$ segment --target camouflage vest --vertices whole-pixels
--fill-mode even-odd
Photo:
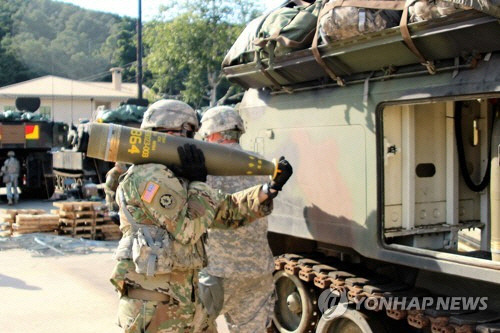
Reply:
[[[147,218],[155,215],[150,210],[155,208],[146,202],[141,205],[140,210],[145,213],[136,218],[130,213],[123,188],[119,187],[117,194],[120,208],[121,227],[124,233],[115,255],[117,260],[132,259],[137,273],[150,276],[170,273],[175,270],[180,271],[199,269],[205,266],[206,258],[203,243],[201,238],[194,243],[183,244],[173,238],[163,225],[153,218]],[[173,219],[180,213],[187,196],[186,185],[174,178],[170,178],[159,186],[167,187],[172,201],[177,203],[169,217]],[[137,197],[144,198],[144,194],[148,190],[140,188],[148,186],[149,182],[145,184],[137,184],[136,193],[131,194]],[[128,181],[138,166],[134,166],[127,173],[121,184]],[[158,174],[158,170],[152,170],[151,175]],[[140,197],[139,193],[143,193]]]

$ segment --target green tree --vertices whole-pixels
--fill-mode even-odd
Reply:
[[[135,73],[129,64],[135,60],[135,22],[130,18],[122,18],[116,15],[82,9],[76,6],[50,0],[5,0],[0,2],[0,86],[18,82],[40,76],[49,74],[78,79],[84,79],[92,76],[96,80],[111,80],[108,70],[112,67],[129,65],[125,72],[124,81],[135,77]],[[115,44],[107,42],[114,35]],[[133,73],[128,75],[127,70]]]
[[[134,82],[136,73],[136,55],[137,35],[135,31],[136,21],[129,18],[123,18],[121,22],[113,27],[109,36],[106,40],[102,47],[102,53],[106,55],[113,67],[123,67],[122,77],[124,82]]]
[[[236,89],[225,79],[221,70],[221,64],[225,55],[244,27],[244,23],[255,16],[260,8],[255,5],[251,7],[253,1],[241,1],[231,2],[223,0],[208,0],[192,1],[186,0],[172,8],[165,8],[163,12],[164,20],[150,23],[145,28],[144,39],[147,50],[146,63],[154,78],[153,88],[157,93],[169,96],[181,97],[185,101],[197,107],[208,105],[212,106],[225,102]],[[168,17],[171,11],[181,14],[173,18]]]

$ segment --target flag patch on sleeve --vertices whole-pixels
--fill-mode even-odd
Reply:
[[[144,202],[151,203],[154,198],[160,187],[159,185],[152,182],[148,182],[143,193],[142,194],[141,198]]]

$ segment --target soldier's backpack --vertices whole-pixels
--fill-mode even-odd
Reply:
[[[315,1],[311,0],[306,1],[298,0],[294,0],[287,3],[282,7],[269,14],[264,21],[258,33],[258,38],[254,41],[257,51],[261,51],[266,56],[272,59],[275,55],[282,55],[292,51],[309,47],[313,39],[316,28],[318,15],[324,0],[319,0]]]
[[[360,1],[346,2],[334,0],[329,0],[319,20],[319,33],[323,42],[327,44],[339,40],[345,39],[367,33],[379,31],[392,27],[399,26],[402,10],[392,10],[396,6],[396,1]]]
[[[360,34],[369,32],[360,30],[366,30],[366,10],[380,11],[383,10],[388,12],[393,11],[402,11],[405,7],[405,0],[329,0],[321,9],[319,14],[317,23],[318,27],[314,36],[311,49],[317,63],[322,67],[332,80],[336,81],[338,85],[343,86],[344,82],[323,60],[318,47],[320,43],[320,33],[323,28],[324,39],[328,42],[328,38],[345,38]],[[372,15],[372,23],[370,29],[374,31],[385,29],[388,22],[380,15],[377,23],[377,14]],[[341,16],[342,20],[339,25],[335,21],[337,12],[344,7],[348,9]],[[332,28],[327,30],[331,37],[325,31],[328,21],[328,15],[334,20],[327,26]],[[385,16],[389,18],[397,14],[393,13]],[[355,19],[347,17],[350,13]],[[364,26],[360,27],[361,22]]]
[[[456,4],[452,2],[441,0],[413,0],[409,5],[409,22],[417,22],[429,20],[434,19],[448,15],[462,10],[460,5]]]
[[[232,46],[226,55],[222,63],[222,67],[225,67],[252,62],[255,58],[255,51],[256,47],[253,41],[256,39],[260,29],[263,23],[267,16],[263,15],[253,20],[248,24]]]

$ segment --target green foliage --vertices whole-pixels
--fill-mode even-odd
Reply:
[[[5,0],[0,2],[0,86],[13,83],[40,76],[50,74],[76,79],[84,79],[98,73],[105,73],[95,80],[111,79],[107,72],[113,66],[125,66],[124,81],[132,80],[136,73],[130,70],[131,63],[135,61],[135,21],[129,18],[121,18],[115,15],[82,9],[73,5],[47,0]]]
[[[153,89],[159,94],[170,96],[181,96],[183,100],[197,107],[217,104],[230,88],[230,84],[223,76],[221,72],[221,63],[226,53],[243,29],[245,22],[254,17],[257,13],[249,8],[259,8],[252,1],[200,0],[196,1],[186,0],[176,3],[176,8],[165,8],[163,17],[168,20],[148,24],[145,28],[144,41],[148,51],[146,61],[148,68],[153,75],[154,81]],[[172,9],[181,14],[170,20],[168,16]]]
[[[136,54],[137,36],[135,31],[136,27],[136,23],[129,19],[122,19],[119,23],[113,26],[109,35],[102,47],[102,51],[110,60],[112,67],[123,67],[122,78],[124,82],[135,82],[136,68],[133,64],[136,60]]]

